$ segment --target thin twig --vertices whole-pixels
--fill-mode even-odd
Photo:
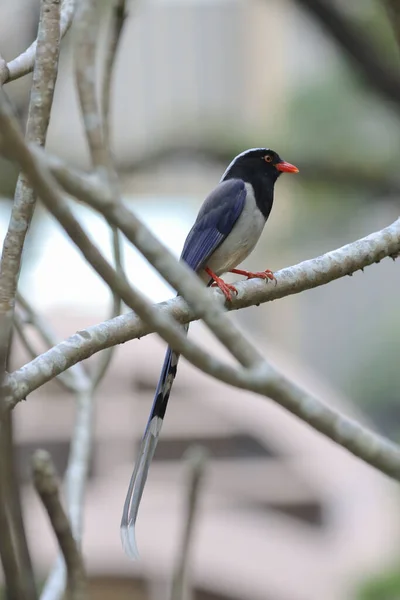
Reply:
[[[63,382],[70,391],[76,394],[76,417],[74,431],[72,437],[68,463],[65,479],[68,511],[75,540],[80,543],[82,532],[82,517],[84,496],[90,460],[93,434],[93,419],[94,405],[93,400],[94,384],[87,375],[82,364],[78,364],[64,374],[69,376],[67,380]],[[61,554],[57,560],[43,589],[41,596],[42,600],[56,600],[63,595],[67,581],[65,563]],[[49,346],[53,345],[55,337],[47,322],[40,317],[25,298],[19,293],[17,297],[18,302],[25,312],[31,324]],[[14,323],[29,351],[34,354],[35,350],[30,344],[25,332],[23,325],[19,323],[19,317],[16,312]]]
[[[14,327],[22,344],[33,359],[40,355],[40,351],[35,348],[28,335],[26,329],[27,322],[16,312],[14,314]],[[65,371],[56,378],[56,381],[62,385],[67,391],[76,392],[76,383],[70,371]],[[48,344],[47,348],[52,347],[52,344]],[[76,364],[73,368],[74,370],[77,365]]]
[[[94,390],[99,385],[105,374],[110,364],[115,348],[116,347],[110,347],[101,353],[97,362],[94,366],[93,370],[91,374],[92,385]],[[120,278],[125,278],[125,275],[122,263],[121,235],[117,228],[111,227],[113,254],[116,272]],[[122,304],[120,295],[117,292],[113,291],[113,299],[111,313],[111,318],[116,317],[121,313]]]
[[[101,99],[102,97],[102,109],[103,137],[105,146],[109,148],[111,144],[110,127],[110,112],[112,81],[117,53],[126,16],[125,11],[125,0],[115,0],[112,9],[110,30],[108,38],[107,49],[105,59]]]
[[[75,35],[74,55],[75,69],[75,77],[81,109],[87,139],[94,168],[101,170],[103,176],[107,178],[110,158],[105,144],[101,116],[96,96],[95,80],[96,66],[96,51],[99,33],[98,29],[100,12],[98,3],[94,0],[80,0],[77,8],[73,31]]]
[[[184,528],[179,551],[173,575],[172,583],[171,587],[170,600],[188,600],[190,597],[189,569],[191,557],[191,546],[193,542],[193,537],[200,492],[208,455],[204,448],[200,447],[191,447],[186,454],[187,466],[187,480],[186,512],[184,524]]]
[[[82,533],[82,517],[84,496],[90,460],[93,434],[93,416],[94,406],[93,399],[94,385],[86,373],[82,364],[77,364],[70,370],[64,373],[69,377],[62,383],[72,392],[76,394],[76,415],[74,431],[72,437],[67,470],[65,478],[68,512],[74,537],[79,545]],[[55,600],[61,598],[65,590],[67,580],[65,563],[62,554],[58,557],[42,591],[41,600]],[[51,330],[47,321],[41,318],[26,299],[19,292],[17,299],[20,306],[24,311],[30,324],[35,328],[45,343],[49,346],[54,344],[55,335]],[[31,346],[23,325],[20,321],[18,313],[14,313],[14,324],[29,352],[34,353],[35,349]]]
[[[65,480],[68,512],[75,541],[80,546],[82,531],[84,496],[89,468],[92,447],[94,416],[93,387],[92,387],[77,394],[77,416],[71,444]],[[41,600],[57,600],[62,597],[66,582],[66,568],[62,557],[58,557],[44,586],[41,596]]]
[[[119,188],[112,158],[110,134],[110,114],[111,86],[117,52],[121,37],[125,14],[125,0],[117,0],[112,9],[112,19],[107,44],[101,96],[102,101],[101,126],[103,133],[102,141],[108,158],[108,180],[111,192],[119,196]],[[115,227],[111,227],[112,243],[114,264],[116,271],[121,277],[126,277],[123,266],[122,245],[120,231]],[[101,354],[92,373],[92,383],[95,389],[104,376],[112,359],[113,347]],[[120,297],[114,290],[111,317],[116,317],[121,313],[122,303]],[[88,84],[93,86],[91,97],[95,97],[95,87],[93,81]],[[91,66],[86,64],[84,70],[86,75]],[[81,66],[84,61],[84,57],[78,62]],[[97,106],[92,106],[91,110],[95,112]],[[85,102],[80,102],[83,110]],[[88,141],[90,133],[86,130]]]
[[[34,357],[39,355],[40,353],[36,351],[25,331],[25,327],[28,323],[34,328],[49,349],[57,344],[56,336],[49,324],[49,322],[41,317],[21,292],[17,292],[16,300],[19,306],[25,313],[25,322],[23,322],[20,316],[16,313],[14,316],[14,324],[22,342],[29,353]],[[74,392],[87,389],[89,385],[89,378],[82,364],[76,364],[64,373],[62,379],[58,378],[59,382],[69,391]]]
[[[25,573],[21,573],[21,566],[19,563],[18,548],[16,548],[13,527],[14,523],[10,513],[10,493],[9,470],[13,460],[13,456],[9,442],[11,420],[7,416],[3,414],[0,420],[0,533],[0,556],[2,564],[5,581],[5,589],[7,597],[11,600],[28,600],[29,596],[25,580]]]
[[[8,74],[3,83],[7,83],[24,76],[32,71],[34,67],[36,54],[37,45],[39,40],[39,34],[38,38],[21,54],[7,64],[7,68]],[[60,28],[60,36],[61,40],[67,32],[72,22],[74,11],[74,0],[62,0],[61,5]],[[60,0],[54,0],[52,4],[60,4]]]
[[[61,503],[59,492],[59,486],[53,463],[48,452],[43,450],[37,450],[32,458],[34,484],[48,514],[52,528],[56,536],[65,561],[67,572],[67,597],[71,600],[84,600],[86,592],[86,577],[82,557],[79,550],[72,533],[70,525]]]
[[[5,457],[4,463],[5,473],[5,480],[7,481],[8,495],[7,501],[9,520],[13,533],[13,537],[16,550],[16,555],[19,562],[19,573],[20,585],[23,590],[23,597],[29,600],[36,600],[37,595],[34,572],[28,546],[23,518],[17,465],[16,461],[13,429],[13,417],[9,414],[4,415],[4,427],[1,434],[4,436],[2,452]]]
[[[14,314],[14,327],[19,337],[21,342],[28,353],[31,357],[32,360],[36,358],[41,354],[34,347],[29,338],[26,334],[25,327],[25,322],[16,311]]]

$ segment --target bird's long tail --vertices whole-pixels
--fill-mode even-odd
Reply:
[[[156,391],[151,412],[140,447],[138,456],[130,482],[124,506],[121,524],[121,539],[125,553],[132,559],[138,558],[138,552],[135,537],[135,524],[140,502],[150,466],[157,445],[172,386],[176,375],[179,355],[169,347],[166,354],[162,371]],[[185,325],[186,332],[189,326]]]

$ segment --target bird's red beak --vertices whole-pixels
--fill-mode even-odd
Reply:
[[[277,170],[282,172],[289,173],[297,173],[300,171],[297,167],[290,163],[283,161],[281,162],[276,164],[275,166]]]

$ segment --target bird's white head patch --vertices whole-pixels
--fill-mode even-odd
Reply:
[[[251,148],[242,152],[235,157],[228,166],[224,173],[223,174],[220,180],[220,182],[222,182],[227,174],[236,162],[241,158],[251,153],[256,152],[265,151],[265,153],[267,153],[271,150],[268,148]]]

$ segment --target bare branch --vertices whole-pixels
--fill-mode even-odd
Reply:
[[[7,494],[6,504],[8,512],[8,517],[13,535],[16,556],[19,566],[19,573],[20,585],[23,591],[23,597],[29,600],[36,600],[37,596],[34,573],[28,546],[22,512],[20,492],[15,453],[13,426],[13,418],[10,413],[4,415],[4,427],[1,428],[2,444],[1,452],[4,457],[4,481],[6,482]]]
[[[200,447],[190,447],[186,455],[188,475],[187,488],[186,508],[185,525],[182,537],[181,544],[174,571],[171,589],[170,600],[188,600],[190,597],[189,568],[191,556],[191,547],[200,492],[208,455],[204,448]]]
[[[109,132],[109,123],[110,89],[115,57],[122,29],[125,1],[117,0],[118,5],[113,11],[112,30],[107,49],[105,69],[102,90],[102,114],[99,109],[96,94],[95,76],[96,68],[96,52],[99,35],[99,7],[95,0],[82,0],[78,7],[74,28],[75,34],[75,74],[82,115],[93,164],[103,185],[110,189],[110,194],[118,196],[119,192],[116,174],[113,167],[110,147]],[[112,227],[113,254],[116,270],[121,278],[125,278],[122,263],[122,255],[120,235],[116,227]],[[110,363],[112,356],[112,349],[101,355],[92,375],[94,388],[98,385],[105,373]],[[117,316],[121,310],[121,297],[113,288],[113,299],[112,316]]]
[[[107,177],[110,159],[104,140],[102,121],[96,95],[95,79],[96,67],[96,52],[98,37],[99,13],[99,6],[96,0],[80,0],[78,5],[74,22],[75,45],[74,49],[75,67],[75,77],[86,135],[90,150],[93,166],[97,169],[102,169],[102,176]]]
[[[350,275],[389,256],[396,256],[400,251],[400,218],[391,225],[379,231],[318,257],[281,270],[275,274],[278,282],[276,286],[255,280],[237,283],[238,295],[226,306],[230,310],[236,310],[278,299],[324,285],[345,276]],[[30,393],[73,365],[108,347],[146,336],[154,331],[149,324],[143,321],[135,314],[129,313],[80,331],[6,377],[4,387],[6,401],[8,408],[12,408]],[[157,310],[168,315],[172,319],[183,324],[200,318],[198,314],[189,308],[182,298],[177,298],[157,305]],[[223,304],[225,297],[217,290],[207,290],[215,303]]]
[[[400,448],[328,407],[284,377],[264,362],[255,370],[237,370],[223,364],[215,365],[209,356],[204,371],[231,385],[250,390],[270,398],[366,462],[392,477],[400,480]],[[278,298],[322,285],[381,260],[386,256],[397,255],[400,250],[400,219],[389,227],[346,246],[277,273],[278,286],[267,287],[261,282],[254,281],[238,284],[239,294],[232,303],[232,308],[238,308]],[[19,400],[70,365],[112,344],[120,343],[149,333],[151,329],[134,315],[125,315],[78,333],[48,352],[12,374],[7,378],[4,391],[8,405],[11,409]],[[160,305],[159,312],[166,313],[184,323],[197,317],[179,298]],[[215,302],[222,301],[222,295],[216,291],[210,293]]]
[[[4,413],[4,398],[2,395],[0,408],[1,418],[0,443],[1,447],[0,483],[2,512],[2,530],[1,537],[5,537],[2,557],[5,576],[10,595],[14,597],[35,599],[36,593],[33,572],[24,530],[20,500],[14,473],[11,421]],[[25,177],[21,175],[18,180],[8,229],[4,242],[0,265],[0,381],[3,381],[11,336],[16,293],[25,238],[34,212],[36,197]],[[28,115],[26,138],[30,141],[44,146],[49,121],[55,83],[57,74],[59,43],[59,21],[60,17],[58,0],[42,0],[38,32],[38,39],[35,55],[35,64]],[[10,74],[10,69],[1,61],[0,83]],[[7,103],[7,98],[0,84],[0,97]],[[2,144],[6,143],[2,136]]]
[[[85,119],[86,131],[94,165],[107,167],[107,173],[101,173],[102,179],[112,190],[118,193],[116,176],[113,169],[109,144],[108,113],[111,77],[115,54],[121,28],[115,30],[110,41],[112,59],[107,61],[103,91],[105,107],[104,124],[97,112],[95,83],[94,78],[96,41],[97,37],[96,24],[91,25],[91,18],[96,19],[96,14],[88,14],[84,17],[83,29],[77,25],[76,69],[79,93],[84,117],[89,113],[96,116],[98,127],[93,131]],[[114,348],[110,347],[101,354],[91,376],[90,387],[78,394],[77,418],[72,440],[69,462],[66,475],[67,503],[75,539],[79,542],[82,534],[82,516],[85,486],[87,478],[92,444],[93,428],[94,392],[109,366]],[[41,596],[42,600],[58,600],[62,595],[65,587],[66,573],[64,561],[59,556],[45,585]],[[117,273],[120,278],[125,278],[122,265],[120,233],[116,228],[112,228],[113,254]],[[113,289],[112,316],[117,316],[121,310],[121,300],[119,294]],[[91,36],[87,37],[84,31],[88,22],[91,26]],[[92,2],[91,10],[96,10]],[[83,16],[79,13],[78,20]],[[105,131],[102,139],[103,126]],[[82,2],[81,9],[85,8]]]
[[[98,361],[95,366],[91,375],[93,390],[98,386],[105,374],[110,364],[115,347],[111,347],[101,353]],[[111,229],[114,259],[116,271],[119,277],[125,279],[125,275],[122,263],[122,257],[121,238],[120,233],[117,228],[113,227]],[[116,317],[120,314],[122,306],[121,298],[117,292],[113,291],[113,301],[111,313],[111,318]]]
[[[117,52],[120,40],[125,17],[125,0],[117,0],[112,9],[111,29],[108,40],[106,54],[101,96],[102,100],[102,119],[103,141],[108,157],[108,175],[111,191],[115,191],[115,195],[119,194],[119,189],[117,183],[117,177],[114,169],[112,165],[112,155],[110,145],[110,125],[109,121],[110,115],[111,85]],[[111,227],[112,238],[113,254],[116,271],[121,277],[125,277],[123,266],[123,261],[120,231],[115,227]],[[93,386],[96,387],[104,376],[112,358],[113,349],[112,348],[102,353],[92,375]],[[120,296],[114,292],[113,295],[113,304],[111,317],[115,317],[120,314],[122,305]]]
[[[21,556],[20,553],[22,547],[20,534],[25,532],[23,529],[18,532],[14,530],[16,524],[14,519],[15,515],[10,513],[11,491],[10,471],[13,467],[13,450],[11,442],[11,420],[7,415],[3,414],[0,420],[0,529],[1,533],[0,538],[0,556],[4,574],[7,597],[11,600],[26,600],[36,597],[31,595],[32,591],[31,584],[29,580],[29,571],[22,572],[22,564],[26,567],[26,563],[20,563]]]
[[[32,71],[34,67],[36,54],[37,45],[40,40],[40,36],[38,33],[38,38],[33,42],[30,47],[17,57],[8,63],[7,68],[8,74],[3,83],[9,82],[24,76]],[[63,0],[61,1],[60,32],[60,38],[62,39],[67,32],[72,22],[74,11],[74,0]],[[60,5],[60,0],[48,0],[46,4]],[[56,10],[59,11],[59,6]]]
[[[110,116],[111,90],[112,79],[114,71],[115,62],[123,28],[126,16],[125,11],[125,0],[115,0],[112,8],[111,25],[107,47],[104,69],[104,73],[102,85],[102,110],[103,132],[104,142],[106,147],[110,147],[110,126],[109,122]]]
[[[26,350],[30,355],[32,359],[34,359],[41,354],[37,352],[26,333],[25,328],[25,324],[23,320],[17,312],[14,313],[14,327],[22,343]]]
[[[59,0],[42,0],[38,35],[37,52],[29,108],[26,135],[27,140],[43,146],[45,142],[52,103],[55,83],[57,75],[59,44]],[[4,364],[11,332],[16,292],[25,237],[32,219],[36,202],[36,194],[22,173],[18,179],[8,230],[4,242],[0,266],[0,367]],[[0,94],[7,100],[3,89]]]
[[[55,336],[48,336],[48,326],[30,307],[29,320],[23,319],[16,311],[14,314],[14,327],[24,347],[33,359],[41,354],[33,345],[26,330],[27,324],[31,324],[37,331],[45,341],[48,349],[57,344]],[[81,386],[85,388],[86,376],[82,365],[78,364],[56,377],[56,380],[68,390],[75,393]],[[28,304],[24,298],[24,303]]]
[[[93,387],[77,394],[77,415],[71,446],[65,480],[68,512],[72,530],[76,543],[80,545],[82,534],[84,495],[88,474],[92,447],[94,416],[94,408]],[[41,595],[41,600],[55,600],[60,599],[65,589],[66,579],[66,572],[65,563],[61,556],[57,560],[46,582]]]
[[[84,600],[86,589],[86,579],[84,567],[81,555],[73,536],[68,520],[61,503],[57,478],[49,453],[43,450],[37,450],[34,455],[32,460],[33,468],[33,475],[35,487],[48,514],[50,522],[56,536],[65,561],[67,572],[67,597],[71,600]]]
[[[75,540],[79,543],[81,538],[82,530],[82,517],[84,494],[87,478],[91,452],[93,432],[93,395],[95,384],[90,380],[85,371],[82,364],[77,364],[63,374],[69,376],[61,382],[71,391],[76,394],[76,421],[71,443],[68,465],[66,473],[67,505]],[[62,555],[59,556],[41,594],[42,600],[55,600],[64,594],[66,583],[66,568]],[[40,317],[22,295],[18,294],[17,298],[20,306],[26,314],[28,321],[38,332],[48,347],[54,344],[55,337],[47,322]],[[22,321],[16,312],[14,318],[14,324],[26,346],[31,353],[35,354],[35,349],[31,346]]]
[[[400,78],[397,73],[389,68],[384,60],[380,58],[378,50],[374,45],[372,39],[366,39],[362,29],[345,17],[333,3],[325,0],[295,0],[299,5],[308,11],[311,15],[338,44],[346,54],[349,60],[360,73],[371,89],[380,94],[384,99],[392,104],[396,110],[400,111]]]

